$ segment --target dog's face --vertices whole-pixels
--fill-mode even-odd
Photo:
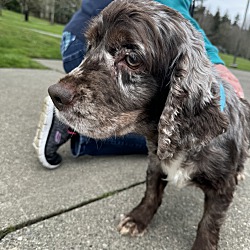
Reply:
[[[151,18],[155,11],[155,5],[145,8],[145,3],[137,1],[137,5],[125,1],[121,1],[117,4],[112,4],[107,8],[96,18],[92,22],[86,34],[88,45],[86,56],[81,65],[67,75],[57,84],[51,87],[49,91],[57,107],[60,111],[59,116],[61,120],[68,124],[82,134],[95,138],[106,138],[112,135],[122,135],[134,131],[138,132],[138,127],[141,122],[146,120],[159,119],[161,112],[157,106],[164,106],[165,100],[161,101],[163,96],[167,96],[167,89],[164,85],[167,80],[158,76],[163,74],[167,77],[166,73],[168,68],[167,62],[164,58],[164,68],[162,59],[165,42],[160,31],[157,27],[159,19]],[[169,54],[167,51],[163,54],[168,54],[167,58],[173,57],[176,52],[174,46]],[[145,14],[139,10],[144,6]],[[61,105],[56,100],[56,98],[60,99]],[[166,93],[160,93],[163,88]]]
[[[68,82],[73,83],[74,95],[72,102],[61,110],[60,114],[63,119],[81,133],[94,138],[106,138],[113,135],[121,135],[133,131],[136,125],[157,90],[157,84],[146,65],[147,57],[146,52],[139,38],[134,31],[125,29],[122,23],[116,28],[104,23],[101,17],[95,20],[87,34],[89,48],[84,61],[64,79],[59,83]]]
[[[206,77],[211,70],[211,65],[205,54],[201,36],[179,13],[154,1],[124,0],[118,0],[113,2],[94,19],[86,33],[88,48],[85,58],[79,66],[54,85],[49,88],[49,92],[59,112],[58,115],[61,120],[83,135],[94,138],[106,138],[116,135],[122,135],[132,132],[140,133],[147,136],[151,133],[159,133],[158,151],[160,158],[171,156],[177,148],[190,147],[190,144],[199,144],[220,134],[227,125],[225,120],[219,109],[219,103],[218,88],[211,94],[211,87],[213,79]],[[192,123],[197,126],[197,130],[191,130]],[[211,118],[211,122],[206,121]]]

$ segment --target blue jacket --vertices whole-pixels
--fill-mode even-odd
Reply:
[[[80,10],[76,12],[70,21],[66,26],[64,30],[70,32],[76,36],[80,40],[85,43],[85,39],[83,35],[84,32],[90,19],[95,16],[113,0],[82,0],[82,5]],[[189,20],[196,29],[203,35],[205,46],[208,56],[212,63],[217,64],[225,64],[221,59],[218,54],[218,49],[214,46],[211,43],[205,34],[205,32],[201,29],[199,25],[191,16],[189,11],[192,1],[193,0],[156,0],[159,2],[180,12],[185,18]]]

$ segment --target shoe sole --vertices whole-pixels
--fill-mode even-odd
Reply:
[[[45,148],[48,137],[49,132],[52,124],[53,118],[54,109],[54,105],[50,97],[48,95],[44,100],[43,108],[40,117],[35,137],[32,144],[37,154],[39,160],[44,167],[48,169],[54,169],[60,166],[60,164],[55,165],[51,165],[46,159],[45,154]]]

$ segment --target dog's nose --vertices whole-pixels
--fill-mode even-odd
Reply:
[[[51,85],[48,89],[49,94],[54,104],[58,110],[61,110],[66,106],[72,103],[72,102],[74,98],[74,92],[72,89],[64,87],[59,84],[53,84],[55,85]]]

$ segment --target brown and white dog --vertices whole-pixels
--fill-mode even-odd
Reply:
[[[114,135],[118,136],[133,132],[146,136],[149,153],[149,164],[147,172],[146,189],[145,195],[140,204],[123,218],[118,227],[121,234],[137,235],[142,234],[150,222],[161,203],[164,189],[168,182],[181,187],[191,185],[201,188],[205,194],[204,214],[199,224],[193,250],[216,250],[218,245],[220,227],[233,197],[238,178],[242,176],[243,166],[247,156],[250,134],[250,106],[246,100],[238,98],[230,85],[219,79],[206,55],[202,37],[183,16],[171,9],[154,1],[128,0],[118,0],[113,2],[93,20],[86,34],[88,42],[88,50],[85,58],[81,64],[57,83],[49,88],[50,95],[58,111],[58,115],[61,120],[83,135],[94,138],[107,138]],[[225,102],[221,104],[222,94],[225,95]]]

